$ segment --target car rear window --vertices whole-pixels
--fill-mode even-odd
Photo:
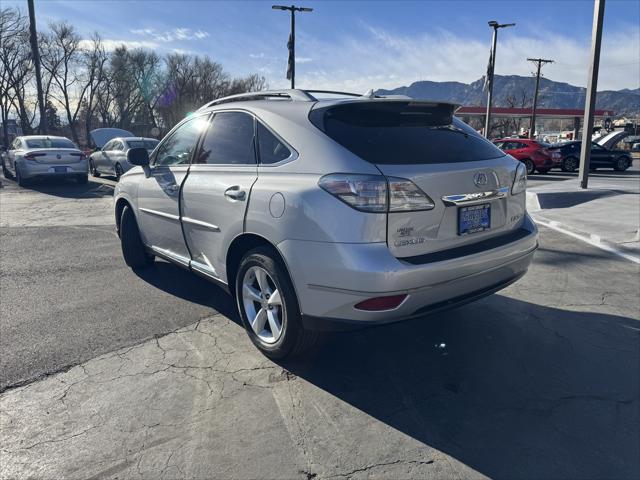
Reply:
[[[312,110],[309,117],[311,122],[328,136],[361,158],[373,164],[428,164],[477,161],[501,157],[505,155],[501,150],[478,134],[473,129],[457,118],[452,117],[452,108],[448,105],[408,101],[406,102],[381,102],[351,103],[320,108]]]
[[[156,140],[128,140],[127,144],[129,148],[145,148],[149,150],[153,150],[157,145],[159,142]]]
[[[39,139],[27,139],[26,144],[28,148],[76,148],[75,144],[69,140],[62,138],[43,138]]]

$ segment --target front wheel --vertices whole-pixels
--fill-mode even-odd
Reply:
[[[615,171],[624,171],[629,168],[630,164],[629,160],[625,157],[619,157],[616,161],[614,168]]]
[[[116,180],[120,181],[119,180],[121,176],[122,176],[124,172],[122,166],[118,163],[116,163],[115,168],[115,172]]]
[[[317,341],[318,333],[303,328],[301,315],[296,295],[291,280],[273,252],[266,248],[257,248],[247,253],[242,260],[236,278],[236,296],[239,312],[248,335],[256,347],[267,357],[277,359],[299,354],[309,349]]]
[[[561,169],[566,172],[574,172],[578,167],[578,159],[574,157],[567,157],[567,158],[563,160]]]
[[[96,177],[100,177],[100,174],[95,166],[94,162],[90,158],[89,163],[89,169],[92,176]]]
[[[148,254],[141,239],[136,219],[131,207],[127,205],[122,211],[120,223],[120,235],[122,252],[126,264],[133,269],[142,268],[152,265],[155,258],[152,255]]]
[[[27,185],[27,180],[23,177],[17,164],[16,164],[14,168],[15,168],[16,175],[15,177],[16,181],[19,186],[23,187]]]

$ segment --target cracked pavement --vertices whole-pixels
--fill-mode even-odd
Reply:
[[[161,261],[143,278],[122,267],[116,240],[106,225],[65,225],[31,214],[28,224],[2,225],[0,346],[3,352],[0,403],[0,478],[60,479],[293,478],[629,478],[639,478],[640,283],[637,266],[543,228],[540,249],[528,275],[504,291],[483,300],[433,317],[362,331],[323,336],[318,347],[301,359],[275,363],[259,354],[237,322],[230,303],[220,290]],[[23,245],[38,245],[37,238],[54,240],[45,247],[57,254],[40,259]],[[0,191],[0,213],[5,221],[6,197],[22,194],[11,187]],[[70,301],[60,296],[72,285],[82,285],[82,295]],[[65,203],[79,218],[79,202]],[[97,200],[93,219],[105,213]],[[35,202],[47,200],[31,192]]]

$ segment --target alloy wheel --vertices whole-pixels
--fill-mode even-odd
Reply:
[[[266,270],[258,266],[253,266],[246,271],[242,283],[242,303],[247,318],[255,335],[263,342],[267,344],[275,344],[282,335],[284,324],[286,320],[280,292],[273,280]]]

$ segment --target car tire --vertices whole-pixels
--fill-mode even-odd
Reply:
[[[253,344],[266,356],[273,359],[280,359],[301,354],[311,348],[317,340],[319,333],[304,328],[298,301],[292,283],[286,270],[275,253],[269,248],[260,247],[247,252],[241,261],[235,281],[235,288],[238,310],[247,333]],[[273,294],[277,291],[277,298]]]
[[[628,169],[631,163],[627,157],[622,156],[617,158],[614,166],[614,170],[617,171],[624,171]]]
[[[123,208],[120,219],[120,236],[122,252],[125,262],[130,268],[135,269],[144,268],[150,266],[154,261],[154,257],[148,254],[142,241],[136,219],[132,209],[128,205]]]
[[[79,185],[84,185],[88,183],[88,175],[85,174],[85,175],[78,176],[76,179]]]
[[[575,172],[575,171],[578,167],[579,163],[578,159],[575,157],[568,157],[563,160],[561,169],[566,172]]]
[[[120,178],[124,173],[124,172],[121,165],[118,163],[116,163],[114,168],[116,180],[118,180],[118,182]]]
[[[534,162],[530,159],[525,159],[521,161],[525,164],[526,170],[527,175],[532,175],[535,171],[535,166]]]
[[[537,169],[537,171],[541,174],[546,174],[551,170],[548,168],[543,168],[541,169]]]
[[[100,177],[100,174],[96,168],[94,164],[93,160],[90,159],[89,162],[89,170],[92,176],[96,177]]]
[[[2,163],[2,170],[4,177],[8,179],[12,179],[13,177],[12,173],[9,170],[6,166],[4,160]]]
[[[16,172],[15,179],[18,185],[22,187],[26,186],[28,182],[22,175],[19,168],[16,163],[14,167]]]

